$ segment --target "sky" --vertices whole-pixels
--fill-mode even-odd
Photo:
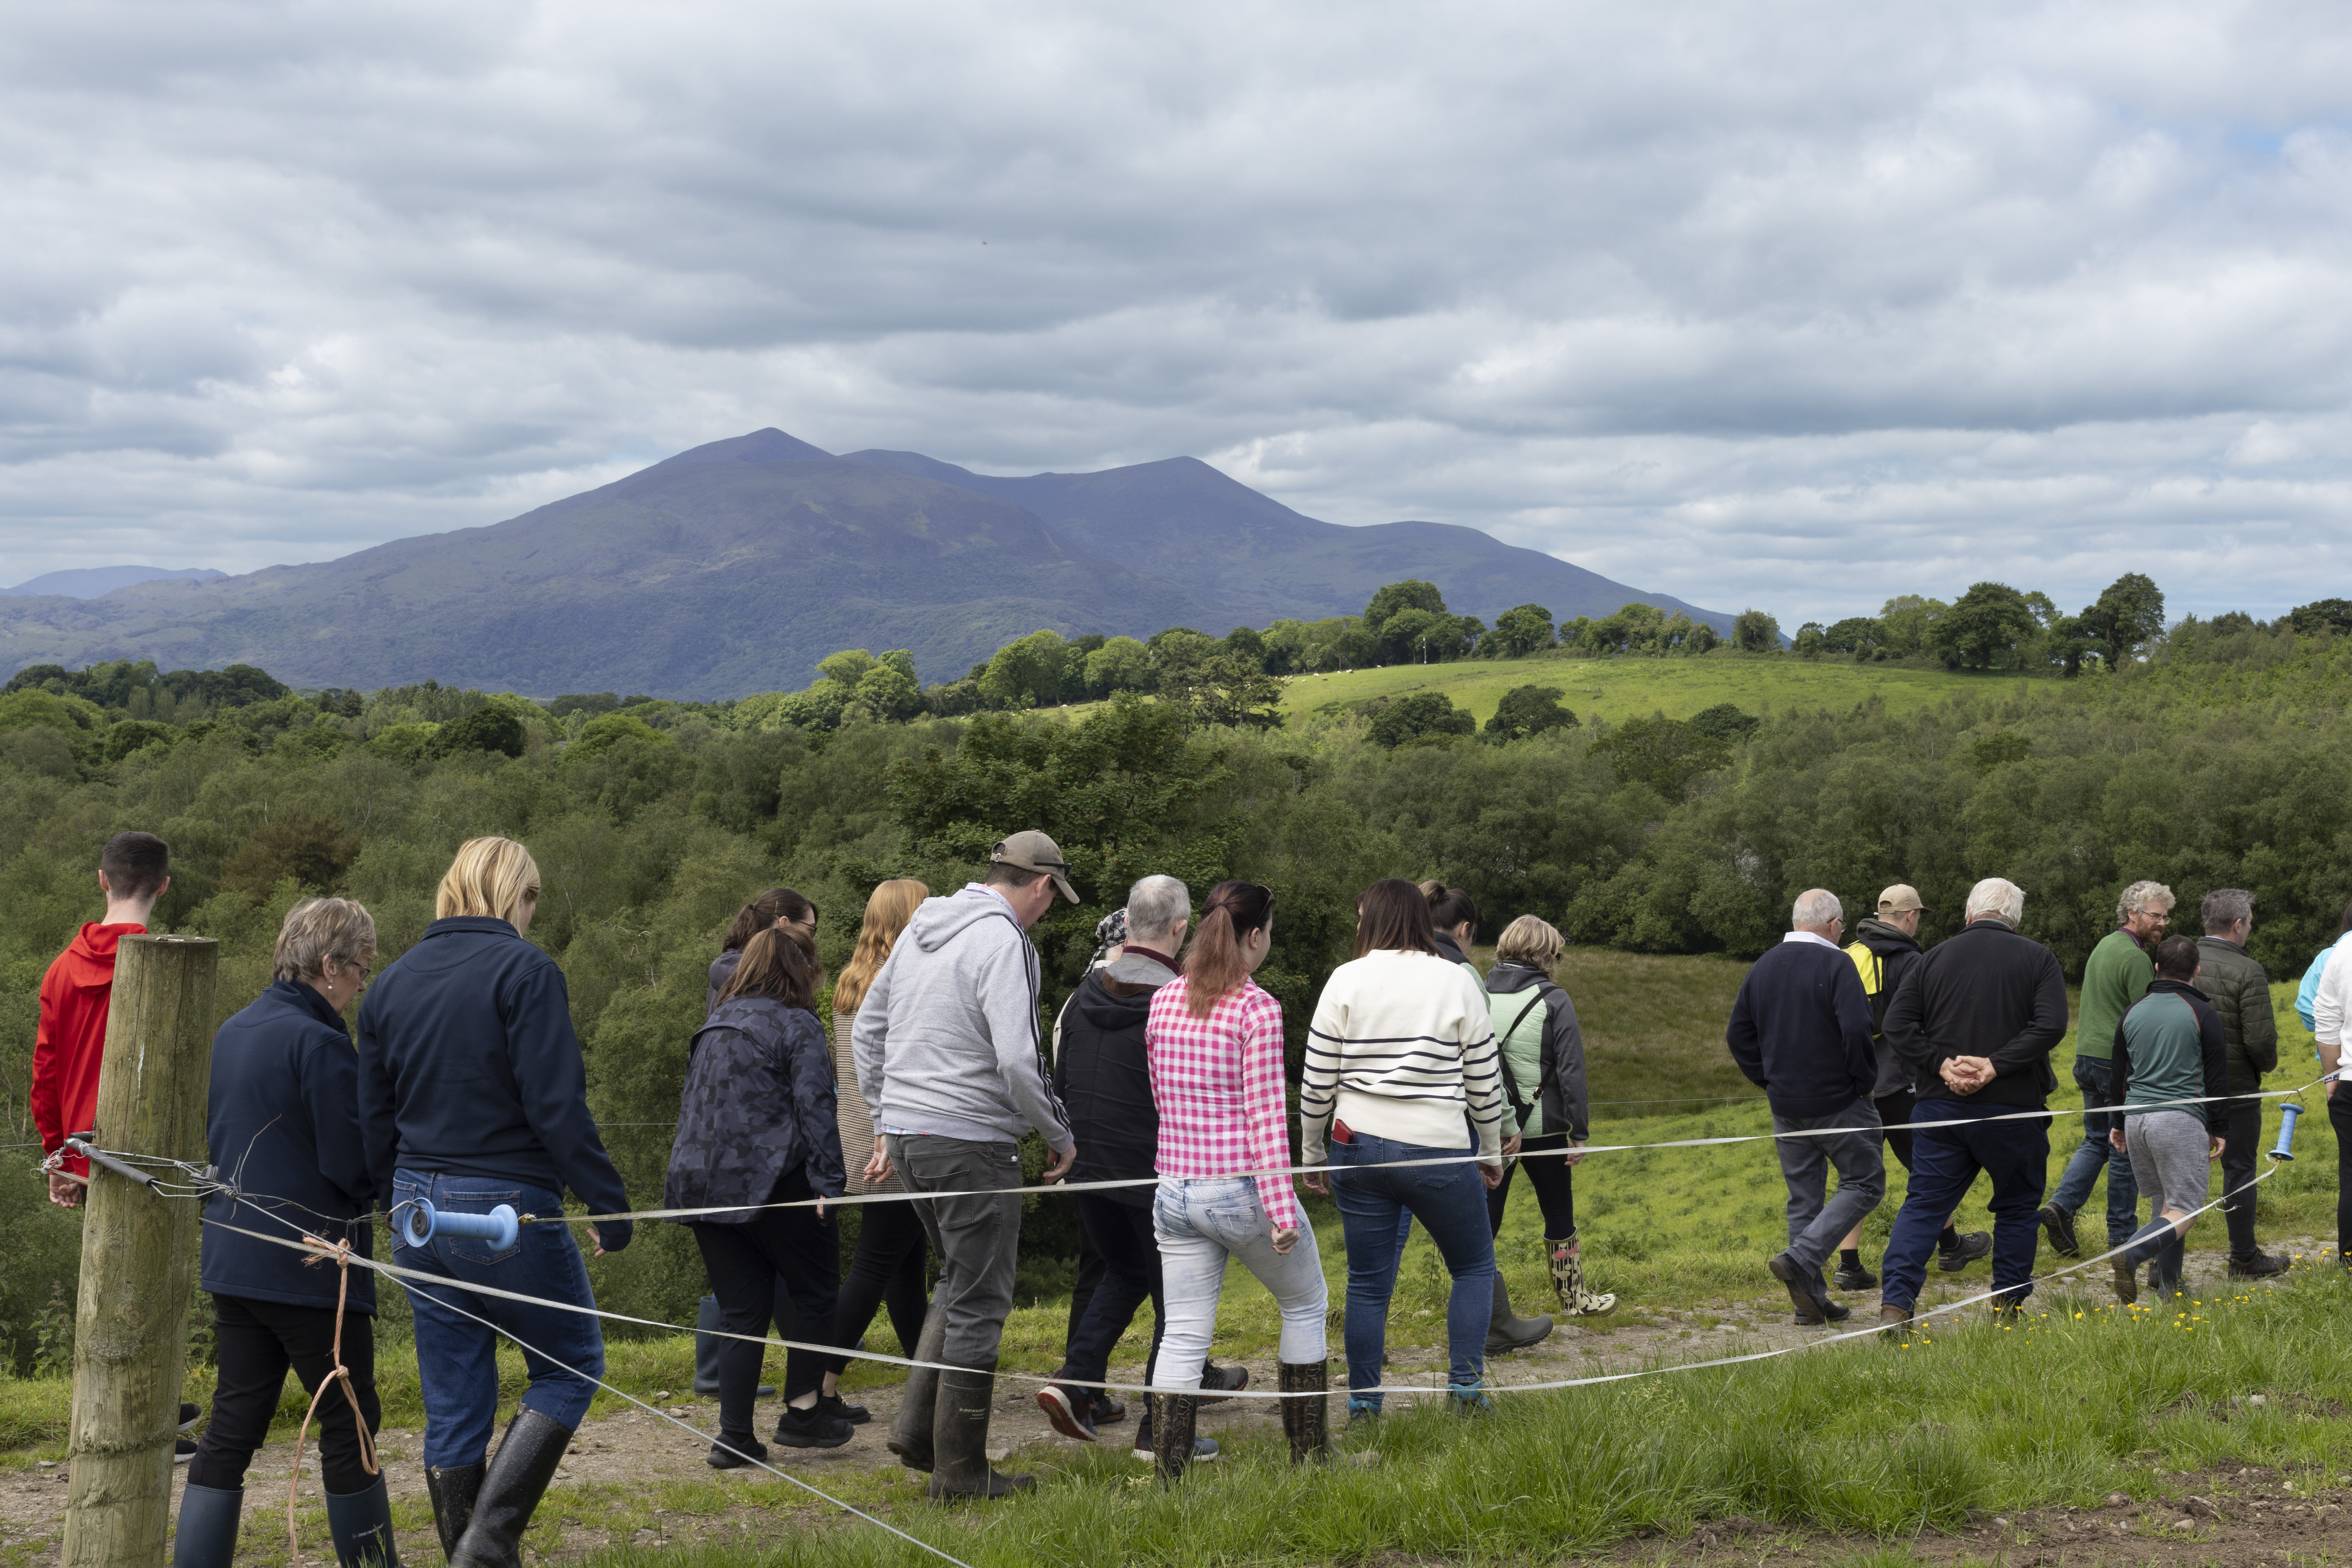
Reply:
[[[2179,612],[2277,612],[2352,584],[2352,13],[2339,4],[107,4],[14,8],[0,36],[0,582],[121,561],[243,571],[510,517],[699,443],[772,425],[830,450],[905,447],[993,473],[1085,470],[1187,453],[1328,521],[1462,522],[1705,607],[1826,621],[1993,578],[2077,606],[2125,571],[2147,572]]]

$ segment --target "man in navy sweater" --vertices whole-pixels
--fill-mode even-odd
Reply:
[[[1872,1094],[1877,1073],[1872,1009],[1853,963],[1837,945],[1843,912],[1835,895],[1816,888],[1796,900],[1790,933],[1750,968],[1730,1015],[1726,1041],[1740,1070],[1768,1093],[1786,1187],[1789,1247],[1766,1266],[1787,1287],[1801,1325],[1843,1321],[1850,1311],[1830,1300],[1821,1268],[1837,1244],[1881,1203],[1885,1190],[1880,1123]],[[1834,1196],[1827,1194],[1827,1172],[1834,1164],[1839,1179]]]

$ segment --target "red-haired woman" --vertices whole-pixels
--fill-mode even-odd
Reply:
[[[1274,1294],[1280,1310],[1280,1390],[1284,1425],[1295,1462],[1327,1452],[1326,1288],[1315,1241],[1287,1175],[1257,1175],[1290,1166],[1281,1005],[1250,978],[1270,952],[1274,894],[1258,884],[1226,880],[1210,892],[1181,976],[1158,988],[1145,1029],[1152,1089],[1159,1115],[1154,1230],[1160,1252],[1168,1322],[1153,1376],[1159,1386],[1197,1390],[1207,1357],[1228,1258],[1238,1258]],[[1173,1480],[1194,1455],[1197,1396],[1155,1395],[1154,1445],[1160,1474]]]

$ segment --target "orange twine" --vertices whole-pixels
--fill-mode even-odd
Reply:
[[[350,1405],[361,1446],[363,1469],[372,1476],[380,1474],[373,1442],[341,1358],[341,1340],[349,1278],[350,1244],[348,1240],[331,1245],[320,1238],[306,1235],[302,1241],[321,1250],[307,1261],[312,1267],[331,1258],[339,1267],[339,1289],[332,1352],[335,1363],[330,1374],[322,1379],[312,1397],[299,1433],[289,1483],[287,1508],[289,1545],[295,1568],[302,1565],[296,1523],[296,1505],[304,1447],[310,1425],[329,1387],[341,1384]]]

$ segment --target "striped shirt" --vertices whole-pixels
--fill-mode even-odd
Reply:
[[[1382,950],[1339,966],[1322,991],[1310,1028],[1300,1098],[1302,1164],[1327,1163],[1326,1137],[1335,1117],[1358,1132],[1428,1148],[1455,1150],[1465,1147],[1466,1115],[1483,1161],[1499,1161],[1505,1105],[1487,999],[1467,973],[1442,958],[1407,951]]]
[[[1279,1003],[1250,980],[1221,998],[1206,1019],[1193,1016],[1187,1001],[1187,978],[1181,976],[1157,989],[1151,1001],[1145,1033],[1151,1085],[1160,1120],[1156,1170],[1161,1177],[1181,1180],[1212,1179],[1286,1168],[1292,1163],[1285,1094],[1283,1016]],[[1290,1177],[1259,1175],[1257,1184],[1265,1216],[1277,1230],[1304,1225]]]

